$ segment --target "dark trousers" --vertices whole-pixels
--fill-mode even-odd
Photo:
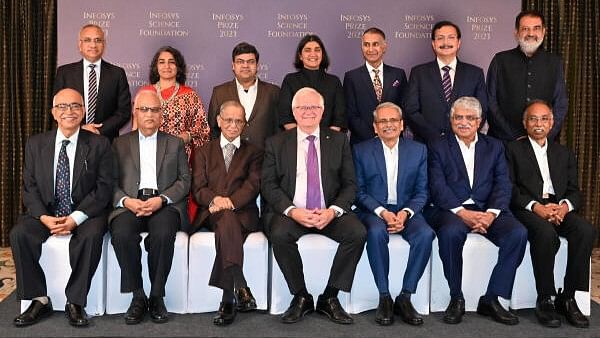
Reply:
[[[291,293],[295,294],[306,287],[303,272],[303,265],[296,241],[305,234],[314,233],[324,235],[339,243],[332,265],[327,285],[331,286],[343,291],[350,292],[357,264],[362,254],[366,238],[366,229],[354,214],[350,213],[335,219],[322,230],[307,228],[297,223],[292,219],[282,214],[272,215],[270,238],[275,258],[285,278]],[[309,262],[314,265],[322,262]]]
[[[233,280],[232,276],[226,273],[227,269],[233,266],[243,267],[244,254],[243,247],[246,238],[249,233],[239,220],[234,211],[230,210],[224,210],[210,215],[207,222],[210,230],[214,231],[215,237],[215,244],[216,254],[210,279],[209,285],[228,290],[233,290]]]
[[[499,247],[498,259],[490,278],[486,294],[493,296],[500,296],[506,299],[510,299],[517,269],[523,258],[527,242],[527,230],[511,213],[503,211],[494,221],[483,236]],[[437,232],[439,244],[439,254],[442,261],[445,276],[449,285],[451,297],[462,296],[462,269],[463,265],[462,250],[468,234],[471,230],[459,217],[450,211],[440,209],[433,224],[438,225]]]
[[[39,263],[43,244],[51,235],[49,229],[37,219],[27,215],[21,215],[18,220],[16,226],[11,230],[10,235],[11,246],[16,269],[17,295],[18,299],[29,299],[47,295],[46,279],[43,271]],[[68,302],[83,306],[87,305],[87,295],[91,285],[91,281],[101,258],[103,237],[106,231],[107,217],[104,215],[88,219],[73,230],[71,239],[69,243],[69,262],[72,270],[65,289],[66,298]]]
[[[568,242],[568,253],[566,273],[564,279],[564,290],[573,294],[576,290],[589,291],[589,280],[590,258],[594,243],[597,237],[597,231],[595,227],[577,213],[573,212],[568,213],[561,224],[557,226],[541,218],[534,213],[527,210],[514,210],[515,216],[527,227],[530,246],[530,251],[538,295],[551,296],[556,294],[554,282],[554,272],[555,256],[560,246],[559,236],[565,237]]]
[[[411,293],[416,293],[417,285],[431,256],[432,241],[435,237],[435,233],[431,227],[427,223],[421,213],[417,213],[405,222],[405,228],[399,233],[410,245],[408,261],[406,269],[404,273],[402,290]],[[380,294],[389,294],[389,283],[388,279],[389,269],[389,253],[388,244],[390,235],[387,230],[387,225],[384,220],[372,213],[361,215],[361,220],[367,228],[367,252],[370,264],[378,290]]]
[[[149,232],[144,241],[145,249],[148,253],[148,268],[151,285],[150,296],[165,297],[165,285],[171,268],[174,250],[174,245],[176,234],[180,226],[180,219],[179,212],[173,206],[167,206],[146,217],[137,217],[131,211],[126,210],[114,218],[110,224],[111,240],[118,261],[121,269],[121,292],[126,293],[143,288],[141,254],[140,243],[142,239],[140,232]]]

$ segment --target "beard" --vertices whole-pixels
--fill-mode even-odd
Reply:
[[[519,38],[518,41],[520,48],[526,55],[530,55],[534,54],[541,45],[543,42],[543,38],[542,38],[538,40],[533,39]]]

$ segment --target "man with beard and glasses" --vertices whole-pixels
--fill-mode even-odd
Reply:
[[[548,140],[554,140],[560,132],[563,121],[567,113],[568,101],[561,58],[540,48],[544,38],[546,30],[543,16],[538,11],[528,10],[518,14],[515,21],[515,37],[519,46],[513,49],[497,53],[492,60],[488,69],[487,84],[490,108],[489,125],[489,134],[505,141],[509,141],[527,137],[527,133],[522,122],[522,113],[528,102],[538,99],[550,103],[553,108],[553,115],[554,125],[548,136]]]

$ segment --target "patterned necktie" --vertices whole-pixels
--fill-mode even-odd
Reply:
[[[71,213],[70,173],[69,162],[66,151],[66,147],[71,142],[68,140],[63,140],[58,159],[55,181],[55,213],[57,217],[66,216]]]
[[[90,64],[88,91],[88,105],[86,122],[87,124],[94,123],[95,114],[97,101],[97,76],[95,70],[96,64]]]
[[[310,134],[307,138],[309,144],[306,164],[307,172],[307,183],[306,204],[306,208],[309,209],[321,208],[321,193],[320,189],[319,166],[317,153],[315,143],[316,136]]]
[[[229,143],[225,145],[224,159],[226,170],[227,172],[228,170],[230,165],[234,154],[235,149],[235,145],[231,144],[233,143]]]
[[[379,69],[373,69],[374,75],[373,83],[377,100],[377,101],[381,103],[382,97],[383,88],[381,80],[379,76]]]
[[[444,72],[442,79],[442,85],[444,93],[444,96],[447,102],[450,102],[452,93],[452,85],[451,81],[450,74],[451,67],[447,66],[441,67]]]

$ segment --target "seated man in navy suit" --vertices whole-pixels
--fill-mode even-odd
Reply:
[[[468,233],[479,233],[499,247],[498,261],[492,272],[486,294],[481,297],[477,309],[478,313],[492,318],[503,324],[514,325],[518,323],[518,317],[504,309],[498,301],[498,296],[510,300],[516,271],[522,260],[527,242],[527,230],[513,215],[509,209],[512,185],[510,180],[503,146],[500,141],[477,132],[481,119],[481,106],[475,97],[461,97],[453,103],[450,116],[452,131],[447,137],[431,143],[429,149],[429,178],[431,199],[435,207],[430,224],[436,225],[439,244],[439,254],[443,264],[444,273],[449,285],[451,300],[444,317],[446,323],[455,324],[460,322],[464,314],[465,306],[462,290],[462,250]]]
[[[359,217],[367,228],[367,251],[369,260],[380,295],[380,300],[375,319],[379,325],[391,325],[394,320],[393,313],[398,314],[402,320],[412,325],[422,325],[423,318],[416,312],[410,300],[411,294],[416,292],[417,285],[429,260],[431,249],[431,244],[435,234],[420,212],[428,199],[427,173],[427,150],[425,145],[413,141],[400,138],[403,127],[402,112],[400,107],[390,102],[385,102],[378,105],[373,113],[374,119],[373,127],[379,137],[354,145],[353,154],[358,186],[357,201]],[[393,304],[388,287],[389,255],[388,245],[389,234],[399,233],[411,245],[401,293]]]

